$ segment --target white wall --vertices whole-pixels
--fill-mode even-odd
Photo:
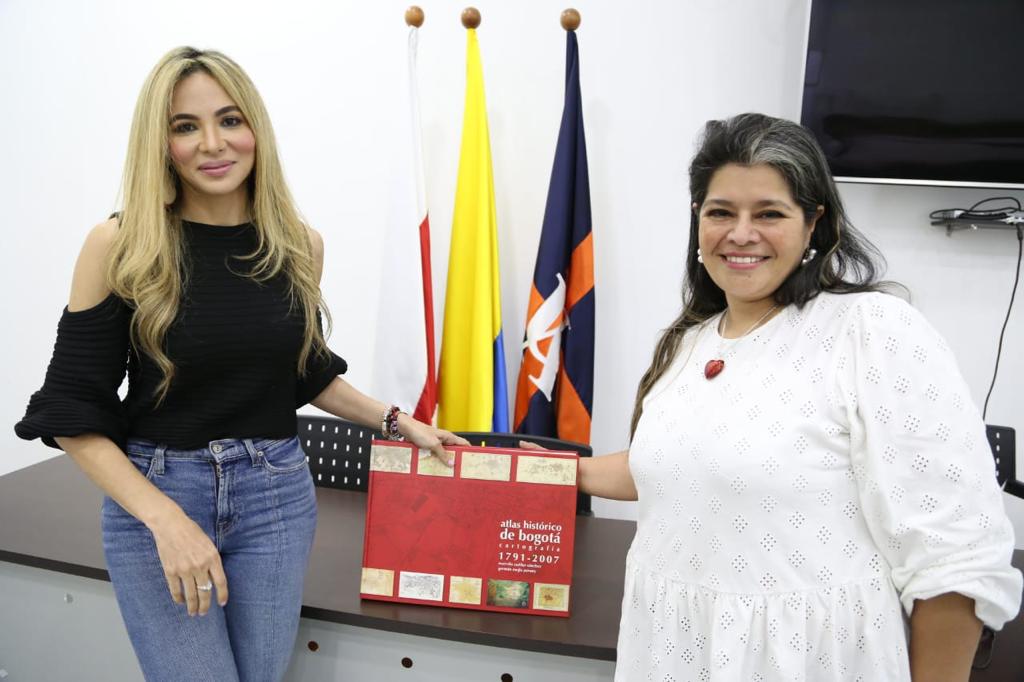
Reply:
[[[0,173],[0,205],[5,209],[6,267],[0,269],[4,318],[7,322],[0,359],[6,381],[0,395],[0,474],[38,461],[52,452],[17,439],[11,428],[42,379],[78,249],[87,229],[113,211],[133,103],[144,76],[163,52],[179,43],[222,49],[246,67],[268,103],[291,186],[308,220],[326,236],[327,264],[323,286],[337,323],[332,346],[350,361],[350,381],[366,387],[373,361],[378,286],[394,144],[407,122],[403,106],[406,30],[402,18],[407,2],[262,2],[238,3],[4,0],[0,5],[0,129],[4,140]],[[684,3],[595,1],[578,3],[583,19],[579,34],[594,221],[597,288],[597,356],[593,440],[598,452],[624,448],[636,382],[646,366],[658,331],[678,309],[687,220],[686,168],[703,121],[747,110],[798,118],[808,0],[694,0]],[[564,34],[557,19],[566,3],[484,1],[479,34],[485,73],[497,196],[507,360],[513,386],[527,299],[560,113],[564,63]],[[979,405],[984,398],[1012,280],[1016,242],[1009,233],[945,234],[927,223],[928,210],[970,203],[991,194],[981,190],[843,186],[853,220],[887,253],[891,276],[910,286],[918,306],[950,340]],[[423,1],[427,19],[420,38],[420,86],[438,312],[443,298],[463,99],[465,36],[458,19],[463,3]],[[1013,384],[1024,378],[1024,311],[1012,318],[989,422],[1023,427],[1022,410],[1011,405]],[[595,501],[599,515],[633,516],[632,505]],[[1007,502],[1024,547],[1024,500]]]

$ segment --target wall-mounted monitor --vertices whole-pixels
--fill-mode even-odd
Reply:
[[[1024,188],[1024,0],[812,0],[801,121],[816,134],[838,180],[868,182]]]

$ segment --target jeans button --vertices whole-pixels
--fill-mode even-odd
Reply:
[[[223,447],[220,443],[216,443],[211,446],[211,451],[215,454],[219,454],[223,451]]]

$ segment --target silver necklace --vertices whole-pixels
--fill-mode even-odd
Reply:
[[[725,368],[725,357],[722,352],[724,344],[721,339],[716,354],[717,356],[707,362],[704,369],[705,378],[710,381],[720,374]],[[773,306],[742,334],[734,339],[737,341],[744,338],[766,321],[769,316],[780,307],[777,304]],[[718,335],[721,335],[728,309],[725,310],[719,323]],[[735,344],[730,351],[735,350]]]

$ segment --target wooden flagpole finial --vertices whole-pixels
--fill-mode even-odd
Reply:
[[[422,26],[424,19],[424,12],[419,6],[413,5],[405,11],[405,21],[407,25],[418,28]]]
[[[581,22],[581,17],[578,11],[573,8],[568,8],[561,13],[560,22],[562,27],[567,31],[575,31],[579,26]]]
[[[479,11],[474,7],[468,7],[461,13],[461,19],[463,26],[467,29],[475,29],[481,24],[481,16]]]

